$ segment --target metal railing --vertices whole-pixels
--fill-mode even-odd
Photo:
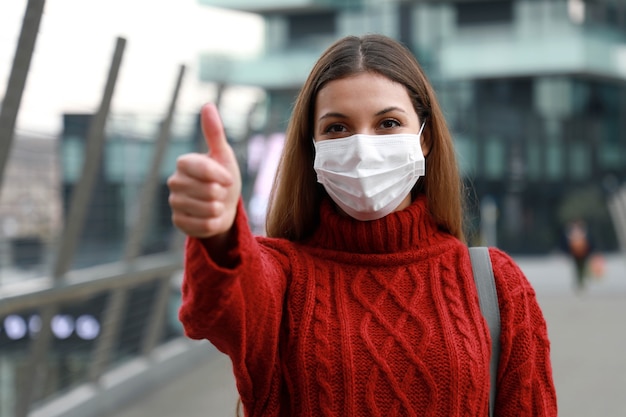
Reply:
[[[173,233],[170,248],[152,255],[142,255],[144,236],[148,228],[160,179],[159,175],[170,139],[170,131],[185,70],[181,64],[170,102],[160,126],[149,168],[136,202],[138,213],[129,233],[121,261],[72,270],[73,259],[79,246],[104,150],[106,124],[126,42],[124,38],[118,38],[100,105],[91,122],[87,135],[81,176],[74,186],[64,228],[59,233],[49,272],[37,278],[0,285],[0,417],[100,415],[111,409],[117,400],[128,398],[139,388],[138,381],[123,375],[124,369],[135,377],[163,371],[168,367],[184,369],[180,358],[193,352],[193,343],[185,339],[170,318],[174,315],[177,301],[180,297],[177,280],[182,268],[182,235]],[[0,117],[0,180],[3,176],[14,138],[14,128],[43,9],[44,0],[29,0]]]
[[[149,360],[159,345],[180,336],[168,329],[166,312],[172,300],[178,298],[178,292],[172,282],[181,269],[181,257],[179,253],[169,252],[136,258],[133,262],[122,261],[68,272],[61,284],[49,278],[33,280],[0,288],[0,317],[4,317],[6,332],[16,339],[27,340],[22,351],[10,357],[19,364],[12,373],[16,382],[12,404],[4,403],[8,416],[25,417],[38,408],[45,407],[48,401],[87,385],[98,395],[97,391],[104,388],[102,378],[108,372],[132,359],[141,358]],[[50,361],[58,362],[60,358],[68,359],[77,356],[85,365],[81,371],[52,383],[49,379],[51,371]],[[130,332],[136,339],[119,343],[124,322],[137,322],[141,325],[131,327]],[[67,349],[58,342],[69,337],[69,333],[79,334],[82,341],[75,342]],[[127,313],[130,300],[143,304],[140,312]],[[83,312],[81,317],[71,317],[67,311],[76,310],[77,305]],[[80,324],[87,316],[84,311],[92,313],[90,322]],[[139,291],[149,292],[139,298],[132,293]]]
[[[2,185],[3,174],[14,137],[15,126],[34,50],[45,2],[44,0],[29,0],[26,9],[15,55],[6,90],[0,110],[0,188]]]

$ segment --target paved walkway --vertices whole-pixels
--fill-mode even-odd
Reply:
[[[572,269],[567,259],[561,256],[552,256],[544,258],[518,258],[517,261],[535,287],[547,321],[552,345],[552,360],[559,404],[559,415],[566,417],[626,417],[626,260],[616,256],[607,256],[607,270],[603,279],[590,283],[587,293],[576,295],[572,289]],[[186,374],[116,413],[114,417],[235,417],[237,398],[228,358],[216,351],[211,359],[201,364],[191,373]]]

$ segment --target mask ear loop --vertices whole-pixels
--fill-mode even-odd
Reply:
[[[424,122],[422,124],[417,136],[421,141],[421,136],[425,127],[426,121],[425,119]],[[428,155],[424,156],[425,161],[428,157]],[[421,147],[421,142],[420,145]],[[429,153],[430,155],[430,152]]]
[[[423,176],[418,179],[418,180],[410,192],[412,201],[416,198],[417,194],[419,194],[423,188],[423,184],[422,184],[424,176]],[[421,141],[421,136],[425,127],[426,121],[427,120],[424,120],[419,131],[417,136]],[[428,156],[425,156],[424,159],[426,163]],[[421,148],[421,143],[420,146]]]
[[[422,138],[421,137],[421,133],[422,134],[425,127],[426,121],[426,119],[422,124],[420,129],[418,133],[418,137]]]

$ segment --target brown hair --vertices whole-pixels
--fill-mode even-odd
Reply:
[[[267,235],[297,241],[308,238],[319,224],[319,209],[322,198],[326,195],[324,188],[319,184],[314,170],[313,123],[315,100],[318,93],[328,82],[364,72],[376,73],[405,86],[419,119],[426,122],[423,134],[426,144],[430,149],[426,162],[426,175],[420,178],[413,190],[413,197],[420,193],[426,194],[430,211],[439,227],[464,241],[462,214],[462,189],[452,139],[432,88],[424,72],[410,51],[397,41],[382,35],[373,34],[360,37],[350,36],[338,40],[325,51],[314,66],[299,94],[286,133],[286,139],[270,197],[266,225]]]

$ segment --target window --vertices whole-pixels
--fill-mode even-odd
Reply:
[[[456,4],[457,24],[460,26],[482,25],[489,24],[510,24],[513,20],[513,1],[487,0],[489,1],[469,1]]]
[[[528,141],[527,145],[526,154],[527,155],[526,162],[526,166],[529,179],[534,180],[542,180],[542,162],[541,149],[540,144],[536,141]]]
[[[318,13],[316,14],[299,14],[288,16],[288,38],[290,43],[294,46],[304,45],[317,38],[331,36],[335,34],[336,30],[336,22],[334,13]]]
[[[548,142],[546,150],[546,172],[548,179],[553,180],[559,180],[563,177],[562,154],[562,147],[559,141],[553,139]]]
[[[569,147],[569,152],[570,178],[577,180],[583,180],[591,176],[591,170],[590,149],[583,143],[577,142],[575,143],[571,143]]]
[[[460,134],[455,134],[455,145],[460,172],[463,177],[472,177],[476,175],[477,144],[475,140],[468,136]]]
[[[604,125],[602,129],[600,129],[600,139],[598,142],[598,156],[601,169],[619,169],[624,166],[623,145],[620,140],[622,135],[621,136],[620,127],[621,124],[618,117],[612,118],[604,121]]]
[[[64,182],[69,183],[77,182],[82,172],[84,160],[84,140],[76,135],[71,135],[64,138],[62,146],[62,158],[63,178]]]
[[[501,138],[497,137],[490,137],[485,144],[485,159],[484,174],[487,179],[500,179],[504,176],[505,170],[505,152],[504,145]]]

